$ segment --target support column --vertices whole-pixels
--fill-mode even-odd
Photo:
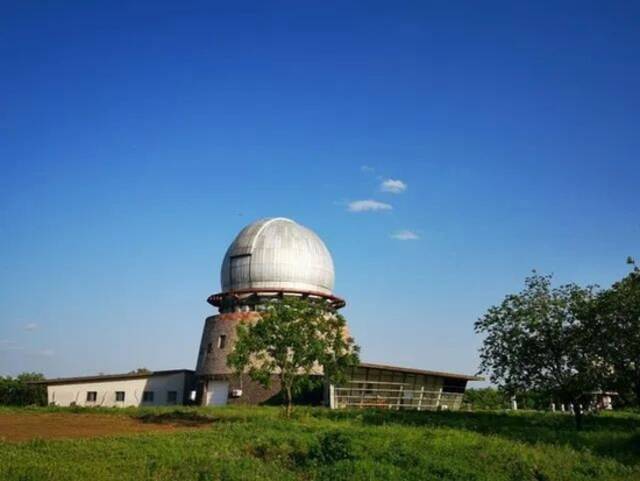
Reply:
[[[424,393],[424,385],[421,386],[419,401],[418,404],[418,411],[421,411],[422,409],[422,404]]]
[[[330,409],[334,409],[336,408],[335,395],[335,388],[334,384],[329,384],[329,405]]]
[[[202,386],[200,404],[202,406],[207,406],[207,398],[208,384],[208,380],[205,380],[202,382]]]

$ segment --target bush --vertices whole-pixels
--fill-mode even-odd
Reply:
[[[310,459],[314,460],[321,464],[332,464],[344,460],[349,460],[354,458],[352,442],[350,437],[339,431],[331,431],[321,436],[317,445],[313,446],[309,454]]]
[[[45,385],[37,384],[29,384],[29,381],[43,380],[44,376],[39,373],[23,373],[14,378],[10,376],[4,377],[0,377],[0,405],[28,406],[29,405],[47,405],[47,394]]]
[[[502,390],[491,387],[485,388],[470,388],[465,391],[463,402],[466,406],[474,410],[492,410],[509,409],[511,406],[511,396]],[[526,409],[547,410],[550,406],[551,398],[548,394],[536,391],[526,391],[516,395],[517,404],[520,409]]]
[[[509,398],[504,392],[491,387],[481,388],[476,389],[472,388],[466,390],[464,394],[463,403],[475,410],[489,410],[504,409],[509,406]]]

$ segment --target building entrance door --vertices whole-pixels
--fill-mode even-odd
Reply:
[[[207,405],[212,406],[226,405],[227,403],[229,385],[228,382],[222,381],[209,381],[207,387],[207,391],[206,395]]]

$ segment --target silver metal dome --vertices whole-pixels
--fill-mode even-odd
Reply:
[[[223,292],[242,290],[284,290],[313,292],[331,295],[334,284],[334,267],[331,255],[324,243],[313,231],[287,218],[270,218],[259,220],[245,227],[238,235],[228,249],[224,258],[221,271],[221,283]]]

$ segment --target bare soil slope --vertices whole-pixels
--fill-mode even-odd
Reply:
[[[112,415],[66,413],[41,413],[37,414],[29,413],[0,413],[0,440],[18,442],[36,439],[88,438],[102,436],[123,435],[159,431],[170,432],[186,428],[184,423],[146,422],[126,416]]]

